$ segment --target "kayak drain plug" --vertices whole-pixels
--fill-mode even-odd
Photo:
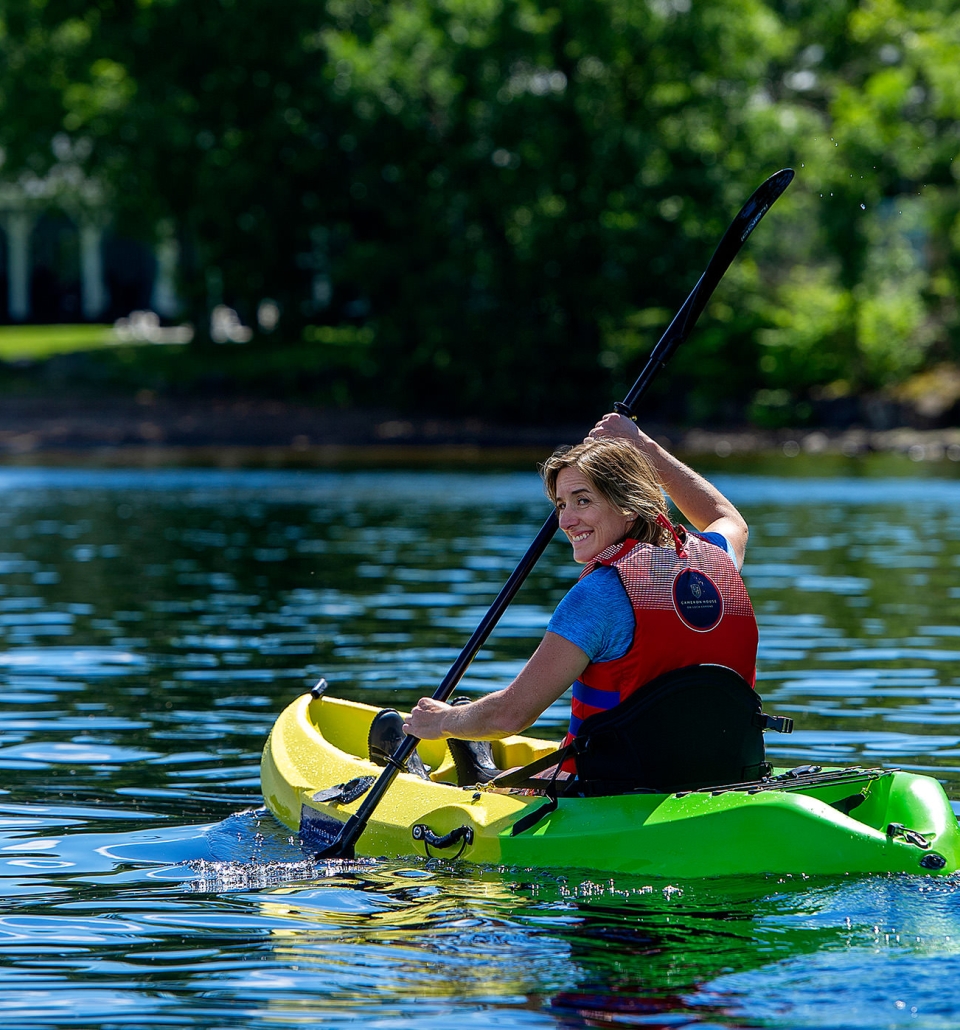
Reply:
[[[929,852],[922,857],[919,863],[922,868],[930,870],[938,870],[943,868],[946,864],[946,858],[935,852]]]

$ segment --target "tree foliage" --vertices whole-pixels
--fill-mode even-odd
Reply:
[[[304,0],[195,3],[189,0],[5,0],[0,38],[0,132],[7,180],[72,163],[104,186],[119,227],[147,238],[174,230],[182,242],[184,295],[198,324],[212,304],[226,299],[251,323],[262,298],[275,299],[283,313],[277,333],[312,350],[349,337],[364,353],[348,360],[354,396],[414,408],[578,419],[621,390],[698,275],[729,218],[764,176],[791,163],[799,178],[753,238],[657,391],[663,412],[693,419],[801,403],[820,392],[879,390],[929,363],[954,358],[957,346],[956,292],[960,261],[960,79],[960,14],[945,0],[479,0]]]

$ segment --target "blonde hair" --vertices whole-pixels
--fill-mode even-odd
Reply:
[[[626,537],[643,542],[665,545],[669,533],[656,522],[659,515],[667,516],[667,506],[659,478],[651,462],[638,448],[628,441],[620,438],[587,439],[577,446],[559,449],[539,467],[546,493],[555,505],[557,500],[556,486],[559,474],[563,469],[572,468],[584,475],[594,489],[623,515],[638,514]]]

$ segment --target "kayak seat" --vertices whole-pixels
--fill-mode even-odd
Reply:
[[[789,733],[793,721],[763,715],[760,696],[738,673],[721,665],[693,665],[663,674],[634,692],[615,708],[587,717],[570,746],[577,767],[577,789],[587,797],[642,791],[666,793],[758,780],[770,773],[765,757],[763,728],[773,728]]]

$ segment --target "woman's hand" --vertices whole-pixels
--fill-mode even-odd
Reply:
[[[603,416],[589,433],[587,439],[615,438],[623,439],[637,447],[651,462],[656,470],[661,474],[661,458],[660,449],[654,440],[641,429],[634,420],[613,411]]]
[[[468,704],[449,705],[429,697],[421,698],[404,722],[404,733],[423,739],[498,740],[521,732],[531,726],[542,712],[560,697],[573,681],[577,679],[589,662],[588,656],[575,645],[548,630],[536,651],[517,677],[507,688],[494,692]]]
[[[426,740],[439,739],[445,739],[451,735],[445,731],[443,723],[452,706],[429,697],[425,697],[420,699],[403,724],[404,733]]]
[[[651,462],[672,502],[699,532],[720,532],[730,544],[734,552],[738,568],[742,566],[748,535],[747,524],[734,505],[709,483],[671,454],[645,433],[630,419],[616,413],[609,413],[600,420],[589,434],[588,438],[622,438],[631,442],[641,450]]]
[[[610,438],[622,438],[639,446],[641,442],[641,431],[633,420],[614,412],[603,416],[589,433],[587,439]]]

